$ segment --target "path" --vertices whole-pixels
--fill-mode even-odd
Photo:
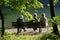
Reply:
[[[32,31],[34,30],[31,28],[26,28],[26,32],[23,31],[23,28],[20,34],[24,34],[31,33],[39,33],[39,29],[38,27],[36,31]],[[16,28],[14,29],[5,29],[7,30],[14,33],[17,33],[17,29]],[[46,32],[46,29],[43,29],[42,32]]]

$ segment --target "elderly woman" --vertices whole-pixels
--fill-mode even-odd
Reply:
[[[46,16],[45,13],[43,13],[41,18],[40,19],[40,23],[41,31],[44,32],[45,31],[47,26],[48,26],[48,21]]]

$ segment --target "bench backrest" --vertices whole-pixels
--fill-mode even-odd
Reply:
[[[25,26],[40,26],[40,22],[22,22],[22,25]],[[17,26],[17,22],[12,22],[12,26],[16,26],[15,27]]]
[[[40,27],[40,22],[22,22],[22,25],[27,27],[28,25],[28,28],[34,28],[29,26],[37,26],[37,28],[47,28],[45,27]],[[12,22],[12,26],[17,27],[17,22]],[[19,23],[19,25],[20,25],[20,24]]]

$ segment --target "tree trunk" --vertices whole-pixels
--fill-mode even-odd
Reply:
[[[50,6],[51,17],[53,20],[53,17],[55,17],[54,9],[53,0],[49,0]],[[56,21],[52,23],[53,28],[53,32],[57,35],[59,35],[58,29]]]
[[[5,29],[4,26],[4,17],[0,9],[0,15],[2,23],[2,27],[1,31],[2,31],[1,37],[3,37]]]

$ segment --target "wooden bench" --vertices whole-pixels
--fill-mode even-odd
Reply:
[[[28,28],[33,28],[33,30],[35,26],[36,29],[39,28],[39,32],[41,32],[40,29],[41,28],[43,27],[40,27],[40,22],[22,22],[23,27]],[[17,28],[17,22],[12,22],[12,26],[16,28]],[[19,28],[21,28],[20,26]],[[18,31],[18,29],[16,30]],[[17,33],[18,33],[19,32],[17,32]]]

